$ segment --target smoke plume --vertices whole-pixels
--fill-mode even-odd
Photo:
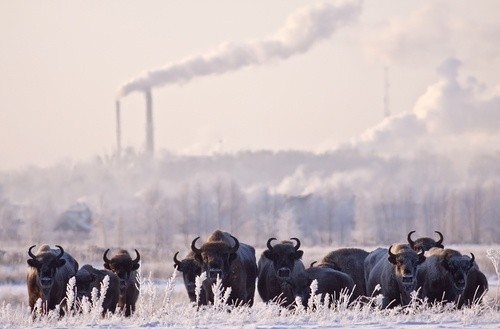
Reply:
[[[477,82],[477,79],[469,77],[465,83],[459,80],[459,70],[462,62],[455,58],[450,58],[440,65],[437,72],[441,75],[439,81],[428,87],[426,92],[418,99],[412,111],[386,119],[380,124],[366,131],[357,141],[353,143],[353,147],[389,155],[410,155],[422,150],[431,151],[449,155],[454,154],[463,159],[467,153],[472,157],[482,153],[490,154],[500,150],[497,142],[500,137],[498,130],[500,123],[500,97],[495,92],[488,94],[486,88]]]
[[[264,64],[272,60],[286,59],[294,55],[305,53],[317,42],[328,38],[338,29],[355,21],[361,12],[361,2],[346,2],[341,4],[320,3],[302,8],[291,14],[287,19],[283,27],[274,35],[266,39],[238,44],[226,43],[207,53],[168,64],[163,68],[146,72],[122,85],[119,90],[119,97],[123,97],[133,92],[139,91],[143,92],[149,89],[159,87],[170,84],[185,83],[196,77],[220,74],[251,66]]]

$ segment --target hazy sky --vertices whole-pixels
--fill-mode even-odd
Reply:
[[[473,139],[468,128],[466,138],[477,143],[494,143],[499,131],[500,59],[500,1],[371,0],[350,2],[281,0],[225,1],[88,1],[0,1],[0,170],[17,168],[31,164],[47,166],[63,159],[82,160],[116,152],[115,102],[122,87],[132,80],[147,84],[158,77],[163,87],[153,87],[156,150],[195,154],[253,149],[326,151],[348,143],[361,144],[382,138],[392,138],[411,133],[437,132],[439,124],[448,127],[445,131],[452,135],[470,122],[475,134]],[[132,92],[121,98],[123,146],[143,150],[145,141],[145,102],[143,92]],[[384,69],[389,68],[389,108],[394,117],[384,121]],[[445,112],[450,108],[462,108],[461,102],[450,104],[447,99],[463,100],[486,120],[476,120],[465,111]],[[489,135],[488,140],[478,139],[479,135]],[[426,125],[414,123],[426,119]]]

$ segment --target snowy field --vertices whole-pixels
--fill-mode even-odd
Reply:
[[[454,309],[452,305],[440,305],[428,306],[416,299],[405,309],[380,310],[377,306],[380,298],[375,295],[368,304],[356,303],[349,305],[342,298],[330,308],[313,299],[314,309],[302,309],[286,310],[275,304],[263,304],[256,292],[256,304],[252,307],[231,308],[223,303],[224,293],[215,305],[198,310],[188,301],[181,277],[172,271],[169,278],[155,278],[150,274],[141,274],[142,285],[136,313],[130,318],[125,318],[120,314],[111,315],[101,318],[99,310],[88,306],[83,314],[74,314],[58,319],[52,314],[33,321],[27,303],[27,290],[24,281],[0,285],[0,328],[135,328],[139,327],[154,328],[235,328],[360,328],[500,328],[500,316],[499,281],[493,262],[487,256],[487,249],[496,254],[498,266],[500,249],[495,247],[468,246],[477,255],[481,267],[488,277],[490,288],[484,304],[458,310]],[[305,252],[315,257],[327,251],[318,247]],[[468,250],[462,246],[458,250]],[[485,257],[490,263],[484,263]],[[12,266],[11,271],[17,271]]]

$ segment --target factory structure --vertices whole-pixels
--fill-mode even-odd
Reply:
[[[146,106],[146,121],[145,134],[146,138],[145,140],[146,144],[145,151],[146,156],[150,157],[154,157],[154,134],[153,111],[153,106],[151,89],[146,89],[148,90],[144,91]],[[121,105],[118,99],[115,104],[116,110],[116,134],[117,156],[119,160],[122,155],[122,146],[121,139],[122,141],[121,121]]]
[[[155,148],[154,135],[153,110],[153,104],[151,88],[143,90],[145,98],[146,108],[146,116],[145,139],[145,155],[150,158],[154,157]],[[121,107],[120,100],[116,100],[116,136],[117,154],[117,158],[120,159],[122,155],[122,145],[121,141],[122,137],[121,124]],[[384,94],[383,99],[384,115],[385,119],[391,116],[389,100],[389,91],[390,87],[389,78],[389,69],[386,65],[384,68]]]

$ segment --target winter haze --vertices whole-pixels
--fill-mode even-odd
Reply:
[[[137,317],[124,325],[158,327],[219,326],[222,318],[225,326],[330,328],[331,324],[395,328],[412,326],[495,327],[498,323],[498,273],[485,251],[500,253],[500,3],[495,0],[464,1],[388,0],[342,1],[145,1],[71,1],[31,2],[25,0],[0,2],[0,242],[0,324],[15,327],[32,325],[25,307],[26,249],[33,244],[61,244],[81,262],[101,266],[105,248],[140,249],[142,274],[149,279]],[[378,311],[372,319],[371,309],[288,313],[260,304],[248,312],[213,309],[190,318],[181,281],[174,290],[167,279],[173,274],[172,257],[176,251],[185,256],[194,237],[200,236],[202,242],[217,227],[256,247],[258,258],[269,237],[301,239],[305,265],[337,247],[361,247],[369,250],[405,240],[409,231],[416,230],[416,236],[435,236],[435,229],[444,233],[446,245],[473,254],[490,281],[492,307],[452,313],[437,307],[405,315]],[[69,317],[60,323],[47,319],[40,326],[82,327],[99,321],[91,317]],[[116,316],[99,323],[123,328],[123,318]],[[120,109],[120,145],[117,139],[116,103]],[[154,154],[148,154],[150,136],[154,136]]]
[[[495,126],[495,98],[498,94],[498,4],[494,1],[480,1],[472,5],[467,1],[379,1],[327,2],[291,1],[276,3],[261,1],[243,4],[226,1],[215,3],[182,3],[151,1],[147,6],[136,3],[84,1],[73,4],[62,2],[40,3],[18,1],[1,3],[0,108],[0,169],[18,169],[30,164],[46,167],[62,160],[79,161],[116,151],[114,102],[117,96],[148,79],[157,82],[153,91],[156,149],[182,154],[207,154],[245,150],[299,150],[317,152],[331,151],[362,136],[365,140],[384,127],[396,134],[403,129],[406,135],[423,127],[408,116],[415,112],[420,120],[430,120],[442,139],[432,141],[435,146],[450,141],[449,135],[459,130],[470,146],[482,143]],[[123,148],[144,149],[144,96],[140,93],[132,93],[121,99]],[[460,93],[459,105],[464,100],[469,106],[454,110],[456,104],[447,104],[445,116],[436,117],[429,112],[442,84],[452,78],[459,86],[440,97],[452,97],[452,92]],[[378,126],[384,118],[384,67],[388,68],[388,108],[401,128]],[[453,77],[437,69],[452,58],[462,63]],[[394,139],[380,132],[378,141],[384,136],[412,151],[421,145],[407,145],[403,136]]]
[[[500,25],[495,1],[481,1],[473,5],[465,1],[339,1],[235,4],[231,1],[215,4],[152,2],[147,6],[132,3],[98,2],[35,4],[22,1],[2,4],[2,94],[1,164],[2,235],[11,240],[21,236],[34,243],[56,240],[85,230],[84,240],[97,246],[158,243],[188,244],[192,235],[206,235],[217,227],[239,234],[246,232],[251,243],[263,245],[262,236],[297,235],[311,244],[385,244],[402,240],[410,229],[431,235],[435,229],[444,230],[449,242],[498,243],[500,156],[500,91],[498,82]],[[145,156],[145,92],[152,94],[155,140],[155,157]],[[117,155],[115,101],[121,103],[121,154]],[[78,223],[64,223],[74,215]],[[389,231],[379,224],[396,225]],[[36,230],[42,222],[49,230]]]

